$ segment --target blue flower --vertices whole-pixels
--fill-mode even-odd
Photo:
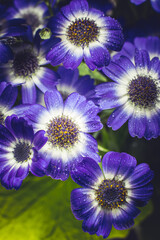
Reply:
[[[41,157],[46,161],[48,165],[46,169],[46,174],[56,179],[66,180],[69,176],[69,173],[76,163],[81,161],[83,156],[92,156],[96,161],[100,161],[100,156],[96,153],[98,152],[97,145],[97,141],[88,133],[95,132],[101,129],[102,127],[99,116],[96,116],[100,109],[91,101],[87,101],[85,97],[80,95],[77,93],[71,93],[63,104],[63,99],[59,92],[55,90],[51,92],[47,91],[44,95],[45,105],[46,103],[46,108],[38,104],[32,105],[29,109],[24,112],[25,116],[32,125],[35,131],[43,130],[46,132],[44,136],[48,137],[48,141],[40,151]]]
[[[18,92],[16,87],[13,87],[9,84],[5,82],[1,82],[0,85],[0,124],[3,124],[5,120],[5,119],[9,114],[10,116],[10,111],[16,100]]]
[[[150,60],[148,52],[144,50],[140,50],[136,49],[134,58],[135,62],[134,64],[129,58],[125,56],[121,56],[118,60],[112,61],[109,66],[103,69],[103,72],[110,78],[114,81],[98,85],[96,88],[97,96],[102,98],[98,101],[101,109],[107,109],[116,108],[113,112],[108,119],[107,125],[114,130],[119,129],[128,119],[128,124],[129,132],[132,137],[145,138],[148,140],[152,138],[157,138],[160,134],[160,67],[160,60],[156,57]]]
[[[0,124],[0,150],[1,154],[0,159],[0,174],[1,184],[7,189],[11,189],[13,188],[17,190],[21,185],[23,180],[25,179],[30,171],[37,176],[41,176],[45,175],[44,171],[40,169],[43,164],[43,160],[38,157],[38,150],[46,143],[47,139],[44,135],[44,131],[39,131],[34,134],[32,126],[28,125],[27,121],[22,118],[18,118],[14,115],[6,118],[5,123],[6,127]]]
[[[150,0],[151,2],[151,4],[154,10],[158,12],[160,12],[160,1],[158,0]],[[146,1],[147,0],[129,0],[136,5],[138,5]]]
[[[82,229],[87,233],[101,235],[106,239],[109,235],[113,224],[116,229],[121,230],[129,228],[134,225],[134,219],[141,211],[136,207],[141,207],[147,204],[152,195],[153,188],[150,182],[153,178],[153,174],[148,165],[144,163],[137,165],[136,159],[127,153],[109,152],[103,156],[102,165],[103,173],[102,171],[97,163],[92,158],[85,158],[71,173],[72,179],[83,188],[74,189],[71,193],[71,208],[74,215],[78,220],[84,220],[82,224]]]
[[[137,37],[134,39],[134,43],[129,42],[125,42],[120,52],[114,54],[112,58],[113,60],[117,59],[122,55],[127,56],[134,64],[134,60],[135,50],[137,48],[140,50],[146,50],[148,53],[151,60],[153,57],[157,57],[160,58],[160,38],[155,36],[149,36],[147,37]]]
[[[86,0],[72,0],[69,5],[64,6],[59,13],[49,21],[48,27],[52,30],[53,36],[61,38],[61,42],[57,44],[53,44],[52,48],[49,52],[47,56],[53,66],[63,63],[64,67],[67,68],[76,69],[82,61],[83,59],[91,70],[93,70],[96,68],[100,69],[104,66],[108,65],[110,61],[110,54],[108,50],[112,50],[119,51],[123,44],[124,39],[123,38],[122,29],[119,23],[114,19],[110,17],[105,17],[103,12],[99,10],[92,8],[90,10]]]
[[[14,0],[14,7],[8,9],[8,10],[6,13],[6,19],[19,19],[17,18],[25,19],[27,24],[30,26],[31,26],[33,33],[35,34],[37,30],[42,28],[45,27],[47,22],[45,17],[48,15],[48,9],[45,3],[41,2],[40,4],[39,1],[40,0]]]
[[[89,75],[79,77],[79,73],[78,69],[73,70],[69,69],[65,69],[64,67],[60,66],[57,71],[57,72],[60,77],[57,82],[55,88],[56,89],[60,92],[63,98],[64,101],[71,93],[76,92],[83,96],[84,96],[88,99],[86,100],[90,100],[94,101],[95,95],[94,89],[95,89],[94,83],[94,79],[91,79]]]
[[[41,46],[38,50],[37,45],[39,43],[37,43],[33,45],[29,44],[23,44],[15,48],[14,49],[14,55],[12,60],[11,60],[6,64],[1,65],[1,78],[4,81],[8,82],[14,86],[18,86],[21,85],[22,89],[22,103],[36,103],[37,94],[36,91],[36,86],[43,92],[44,92],[53,88],[56,83],[58,79],[58,75],[52,70],[46,67],[44,67],[48,62],[45,57],[47,49],[48,49],[48,45],[45,45]]]

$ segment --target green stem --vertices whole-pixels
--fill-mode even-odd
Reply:
[[[99,145],[98,146],[98,150],[99,150],[103,152],[109,152],[110,150]]]

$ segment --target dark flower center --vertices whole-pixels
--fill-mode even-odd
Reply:
[[[29,12],[27,13],[21,14],[22,18],[25,19],[27,24],[31,26],[33,31],[38,27],[39,27],[41,23],[39,18],[36,14],[35,16],[35,13]]]
[[[135,79],[133,79],[129,85],[128,92],[130,101],[136,106],[142,107],[145,108],[150,108],[154,107],[157,99],[158,93],[158,89],[156,84],[154,80],[149,77],[144,76],[139,76]]]
[[[96,191],[96,199],[101,207],[105,209],[114,209],[118,208],[123,204],[126,202],[127,191],[125,187],[124,188],[124,184],[122,181],[110,180],[104,180],[99,186],[97,190]]]
[[[38,66],[38,61],[37,56],[35,56],[33,52],[32,53],[31,49],[29,50],[25,50],[21,51],[16,54],[14,59],[13,62],[13,67],[15,75],[18,75],[20,77],[31,77],[32,74],[37,70]]]
[[[17,143],[15,147],[13,152],[14,156],[14,158],[15,158],[17,162],[23,162],[28,160],[31,154],[31,145],[27,143],[23,142],[18,142],[20,143]]]
[[[78,138],[78,129],[75,123],[74,123],[69,119],[66,117],[57,117],[52,120],[48,127],[47,133],[48,141],[52,143],[55,147],[58,147],[67,149],[72,146],[77,142]]]
[[[97,25],[94,20],[92,20],[85,18],[80,18],[82,19],[77,19],[73,22],[71,23],[67,29],[67,37],[71,43],[72,43],[77,46],[82,46],[80,47],[88,46],[90,42],[96,41],[99,34],[99,29]]]

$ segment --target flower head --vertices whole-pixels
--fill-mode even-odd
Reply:
[[[94,80],[89,77],[91,76],[88,75],[80,77],[79,78],[79,73],[78,69],[73,70],[69,69],[65,69],[64,67],[60,66],[57,71],[58,75],[59,73],[60,78],[57,83],[56,86],[57,89],[61,94],[64,100],[72,93],[75,92],[79,93],[79,94],[84,96],[89,100],[93,100],[94,98],[94,91],[95,87],[94,84]]]
[[[18,86],[21,85],[22,87],[22,103],[35,103],[36,101],[37,95],[36,90],[36,86],[43,92],[52,89],[55,85],[58,79],[58,75],[52,70],[42,66],[47,64],[48,62],[45,57],[46,51],[47,48],[48,50],[48,46],[44,45],[39,48],[38,50],[37,45],[38,44],[24,44],[14,48],[14,54],[13,59],[8,62],[7,64],[3,64],[1,67],[1,74],[3,74],[3,79],[8,82],[14,86]]]
[[[116,108],[113,112],[108,119],[107,125],[114,130],[119,129],[128,119],[128,124],[129,132],[132,137],[136,136],[139,138],[145,137],[148,140],[152,138],[157,138],[160,134],[160,123],[159,119],[160,115],[160,107],[159,103],[160,99],[160,70],[159,72],[160,63],[159,59],[156,57],[150,60],[149,57],[148,52],[144,50],[140,50],[136,49],[135,56],[135,64],[132,63],[129,58],[125,56],[121,56],[118,60],[112,61],[109,67],[104,68],[103,72],[114,81],[103,84],[96,87],[97,97],[101,97],[99,104],[101,109],[105,109]]]
[[[134,39],[134,43],[129,42],[125,42],[120,52],[114,54],[112,59],[114,60],[119,58],[122,55],[127,56],[134,64],[134,60],[135,50],[136,48],[140,50],[145,50],[148,52],[150,59],[156,57],[160,58],[160,38],[155,36],[149,36],[147,37],[137,37]]]
[[[47,139],[44,135],[44,131],[40,131],[34,134],[33,129],[30,125],[28,125],[27,121],[22,118],[18,118],[14,115],[10,117],[7,117],[5,123],[6,127],[0,124],[0,149],[1,153],[0,162],[0,175],[1,183],[5,188],[9,189],[13,188],[17,190],[21,186],[22,182],[27,176],[30,170],[35,176],[43,176],[44,174],[43,170],[41,170],[41,165],[43,164],[43,160],[38,157],[38,150],[46,143]]]
[[[109,236],[112,226],[119,230],[130,228],[134,223],[134,219],[141,211],[137,208],[145,205],[152,195],[153,188],[150,182],[153,178],[153,174],[148,165],[144,163],[137,165],[136,159],[130,155],[126,153],[109,152],[103,156],[102,165],[103,173],[102,171],[97,163],[92,158],[85,158],[71,173],[72,178],[75,182],[85,188],[74,189],[71,193],[71,208],[74,215],[78,220],[84,220],[82,226],[83,230],[91,234],[102,235],[104,239]]]
[[[90,9],[86,0],[72,0],[69,5],[63,7],[59,13],[49,21],[48,27],[52,30],[53,35],[60,38],[61,42],[57,44],[53,44],[52,48],[49,52],[47,56],[53,66],[63,63],[64,67],[73,69],[77,68],[83,59],[83,58],[90,69],[93,70],[96,68],[100,69],[104,66],[108,65],[110,61],[110,55],[108,49],[111,50],[119,51],[123,44],[123,36],[121,27],[119,23],[114,19],[110,17],[105,17],[103,12],[92,8]]]
[[[87,101],[85,97],[80,95],[77,93],[71,93],[63,104],[63,98],[57,90],[50,92],[47,91],[44,95],[45,102],[46,108],[41,106],[37,104],[33,105],[25,112],[25,116],[30,122],[32,124],[35,131],[41,130],[45,130],[45,135],[48,139],[47,143],[44,146],[40,151],[41,157],[47,162],[48,166],[46,169],[46,174],[52,177],[52,178],[66,180],[68,177],[70,171],[76,163],[81,161],[83,156],[88,156],[92,155],[97,162],[101,159],[98,154],[97,143],[95,139],[87,133],[98,131],[103,127],[97,114],[99,112],[99,108],[95,106],[92,101]]]
[[[40,4],[38,0],[22,0],[24,1],[18,0],[14,0],[14,7],[8,9],[6,16],[7,19],[17,19],[22,18],[20,19],[25,19],[26,23],[30,26],[31,26],[33,33],[35,34],[37,30],[42,28],[45,27],[46,23],[45,17],[48,13],[48,10],[46,4],[42,2]]]

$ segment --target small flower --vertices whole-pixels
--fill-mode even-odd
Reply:
[[[46,17],[48,13],[48,9],[45,3],[41,2],[40,4],[39,1],[40,0],[33,0],[35,1],[29,0],[22,0],[24,1],[18,0],[14,0],[14,7],[8,9],[7,13],[6,14],[6,19],[25,19],[26,23],[31,26],[33,33],[35,34],[37,30],[42,28],[45,27],[46,23],[45,15]]]
[[[46,143],[47,139],[44,135],[44,131],[40,131],[34,134],[33,129],[30,125],[28,125],[27,121],[22,118],[18,118],[14,115],[10,117],[7,117],[5,123],[6,127],[0,124],[0,149],[1,153],[0,162],[0,174],[1,184],[7,189],[11,189],[13,188],[17,190],[21,186],[22,182],[27,176],[30,170],[35,176],[41,176],[45,175],[41,167],[43,164],[43,160],[38,157],[38,150]]]
[[[137,165],[136,159],[127,153],[109,152],[103,156],[102,165],[103,173],[102,171],[97,163],[92,158],[85,158],[71,173],[72,179],[83,188],[74,189],[71,193],[71,208],[74,215],[78,220],[84,220],[82,224],[82,229],[87,233],[101,235],[106,239],[109,235],[113,224],[116,229],[121,230],[129,228],[134,225],[134,219],[141,211],[136,207],[141,207],[147,204],[152,195],[153,188],[150,182],[153,178],[153,174],[148,165],[144,163]]]
[[[158,12],[160,12],[160,1],[158,0],[150,0],[151,2],[151,4],[154,10]],[[147,0],[130,0],[132,4],[133,3],[136,5],[138,5],[146,1]]]
[[[128,126],[130,135],[133,137],[137,136],[139,138],[145,137],[148,140],[152,138],[157,138],[160,134],[160,124],[159,120],[160,114],[160,70],[160,60],[156,57],[151,60],[149,58],[148,52],[144,50],[140,50],[136,49],[135,56],[135,64],[132,63],[129,58],[125,56],[121,56],[118,60],[112,61],[109,66],[103,69],[103,72],[114,81],[102,84],[96,87],[97,97],[100,97],[99,104],[101,109],[107,109],[116,108],[113,112],[108,119],[107,125],[114,130],[119,129],[128,119]]]
[[[13,87],[9,84],[5,82],[1,82],[0,85],[0,124],[4,124],[5,119],[9,114],[10,111],[16,100],[18,92],[16,87]]]
[[[140,50],[146,50],[148,53],[151,59],[154,57],[158,57],[160,60],[160,38],[155,36],[150,36],[146,37],[137,37],[134,39],[134,43],[129,42],[125,42],[120,52],[116,53],[115,52],[112,59],[114,60],[117,59],[122,55],[127,56],[134,64],[134,60],[135,50],[136,48]]]
[[[38,49],[36,45],[27,44],[23,44],[14,49],[14,55],[13,59],[8,62],[7,64],[3,64],[1,67],[1,73],[3,77],[3,81],[4,80],[10,83],[14,86],[18,86],[21,85],[22,87],[22,103],[29,103],[31,104],[36,102],[37,95],[36,90],[36,86],[43,92],[52,89],[58,79],[58,75],[52,70],[43,66],[47,64],[48,62],[45,57],[46,51],[47,48],[48,50],[48,46],[44,45],[42,46]]]
[[[95,88],[94,84],[94,80],[89,77],[91,76],[87,75],[82,77],[79,77],[79,73],[78,69],[73,70],[67,69],[66,69],[63,67],[59,67],[57,73],[59,74],[60,78],[56,86],[58,90],[61,94],[64,100],[65,99],[71,94],[71,93],[76,92],[86,97],[88,101],[94,99],[94,88]]]
[[[55,66],[63,62],[64,67],[67,68],[76,69],[84,58],[84,60],[90,69],[93,70],[96,68],[100,69],[104,66],[108,65],[110,61],[110,54],[108,50],[112,50],[119,51],[123,44],[123,36],[121,27],[119,23],[113,18],[104,16],[103,12],[99,10],[92,8],[90,10],[86,0],[72,0],[69,5],[63,7],[59,13],[49,21],[48,27],[52,30],[53,36],[61,38],[61,42],[57,44],[53,44],[52,48],[47,55],[47,59],[50,60],[52,65]]]
[[[94,100],[94,91],[95,87],[94,84],[94,80],[89,77],[91,76],[88,75],[80,77],[79,78],[79,73],[78,69],[73,70],[69,69],[65,69],[64,67],[60,66],[57,71],[58,74],[60,78],[59,79],[56,84],[55,89],[57,88],[57,89],[61,94],[63,98],[64,101],[71,93],[76,92],[83,96],[84,96],[88,99],[86,100]]]
[[[83,156],[88,156],[92,155],[96,161],[100,161],[100,156],[96,153],[98,152],[97,145],[97,141],[90,135],[88,133],[97,131],[101,129],[102,127],[99,116],[96,115],[99,111],[99,108],[95,106],[92,101],[87,101],[85,97],[80,95],[77,93],[71,93],[63,104],[63,98],[57,90],[50,92],[47,91],[44,95],[45,102],[46,108],[41,106],[37,104],[33,105],[29,109],[24,112],[25,116],[32,125],[35,131],[41,130],[45,130],[45,135],[48,139],[47,143],[44,146],[40,151],[41,157],[47,162],[48,166],[46,169],[46,174],[56,179],[66,180],[69,176],[69,172],[76,163],[81,161]]]

